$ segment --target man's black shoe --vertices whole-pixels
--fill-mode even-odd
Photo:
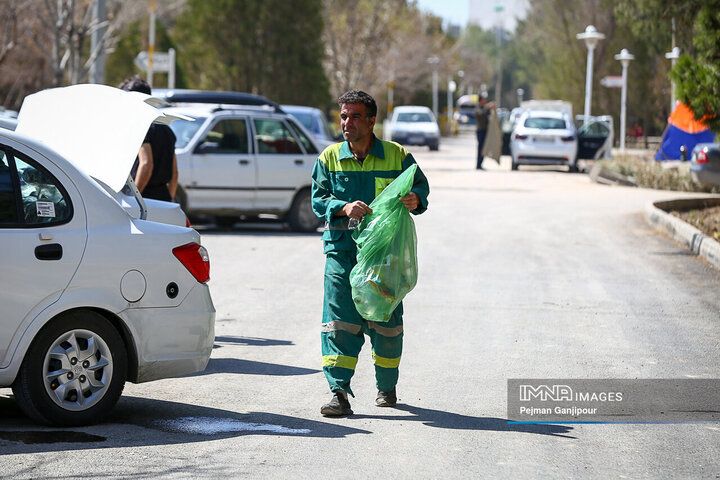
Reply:
[[[387,392],[378,391],[378,394],[376,398],[376,405],[380,407],[395,407],[397,403],[396,389],[394,387],[391,391]]]
[[[348,401],[346,392],[336,392],[330,402],[321,407],[321,414],[325,416],[345,416],[354,414]]]

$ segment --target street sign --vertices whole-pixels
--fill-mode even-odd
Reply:
[[[601,79],[600,84],[607,88],[622,88],[622,76],[607,76]]]
[[[170,61],[170,54],[166,52],[154,52],[153,57],[152,68],[153,72],[170,72],[171,68]],[[147,51],[142,51],[135,57],[134,61],[135,65],[140,69],[144,71],[148,70],[149,55]]]

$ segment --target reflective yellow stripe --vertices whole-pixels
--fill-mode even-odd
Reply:
[[[340,355],[323,355],[322,367],[339,367],[354,370],[356,366],[358,359],[357,357],[352,357]]]
[[[395,337],[403,333],[403,327],[402,325],[392,328],[382,326],[375,322],[369,321],[368,323],[368,327],[377,331],[381,335],[387,337]]]
[[[373,351],[372,354],[375,365],[385,368],[398,368],[400,363],[401,357],[391,358],[387,358],[379,356]]]
[[[349,332],[356,335],[360,333],[361,329],[361,325],[352,324],[348,322],[345,322],[336,320],[331,322],[323,323],[321,328],[323,333],[328,333],[328,332],[341,330]]]

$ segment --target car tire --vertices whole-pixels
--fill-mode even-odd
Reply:
[[[511,162],[511,170],[515,171],[518,170],[518,163],[513,160]]]
[[[429,150],[432,151],[438,151],[439,149],[439,142],[434,142],[436,143],[430,143],[429,146]]]
[[[92,311],[76,310],[61,315],[40,330],[27,352],[12,388],[19,406],[28,416],[42,423],[59,426],[77,426],[95,423],[107,414],[118,401],[126,382],[128,359],[125,345],[117,330],[105,317]]]
[[[304,189],[299,192],[294,199],[290,210],[287,217],[287,221],[292,231],[299,232],[315,232],[320,226],[322,222],[313,212],[311,202],[311,193],[309,189]]]

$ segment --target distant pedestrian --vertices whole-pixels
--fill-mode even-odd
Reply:
[[[483,169],[482,165],[484,158],[483,149],[487,134],[489,121],[490,112],[495,108],[494,102],[487,102],[487,92],[482,92],[479,96],[478,104],[476,105],[475,110],[476,132],[478,145],[477,150],[477,169]]]
[[[166,201],[172,201],[176,193],[178,176],[177,163],[175,152],[175,142],[176,138],[172,130],[166,125],[153,123],[147,133],[131,171],[132,176],[138,189],[143,197]],[[151,95],[151,86],[137,74],[124,80],[118,88],[128,91],[134,91]]]

